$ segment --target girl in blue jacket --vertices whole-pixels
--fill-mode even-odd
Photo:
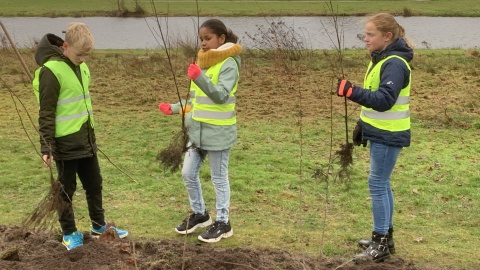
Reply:
[[[362,106],[360,118],[354,132],[354,144],[359,145],[370,140],[370,171],[368,182],[372,204],[373,220],[372,241],[363,240],[358,243],[367,250],[358,255],[354,259],[372,259],[376,261],[383,261],[396,251],[393,240],[393,223],[394,203],[392,191],[390,185],[390,177],[401,149],[410,145],[410,114],[409,105],[410,101],[411,71],[409,64],[413,57],[413,51],[409,42],[405,37],[405,30],[391,14],[381,13],[366,19],[364,43],[371,54],[371,61],[368,66],[363,87],[357,86],[346,80],[339,79],[337,90],[338,96],[344,96]]]

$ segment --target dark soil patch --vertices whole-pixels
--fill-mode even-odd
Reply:
[[[400,258],[396,257],[382,263],[365,262],[361,264],[347,263],[343,260],[308,256],[300,254],[296,254],[281,250],[267,249],[234,248],[230,249],[217,247],[214,245],[194,244],[171,240],[145,241],[134,242],[127,240],[102,241],[93,239],[85,232],[84,246],[68,251],[62,246],[60,234],[43,231],[25,231],[18,227],[0,226],[0,269],[42,270],[59,269],[91,270],[116,269],[126,270],[135,269],[149,269],[153,270],[168,269],[275,269],[371,269],[381,269],[408,270],[419,269],[415,265]]]

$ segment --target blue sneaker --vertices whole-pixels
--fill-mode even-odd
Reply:
[[[77,231],[71,234],[67,235],[64,235],[63,238],[62,244],[69,250],[76,248],[83,245],[83,234]]]
[[[90,230],[91,228],[91,234],[93,238],[99,238],[100,235],[105,232],[105,231],[108,224],[106,221],[106,224],[98,229],[96,229],[91,225]],[[127,235],[128,237],[128,231],[124,230],[120,230],[115,227],[114,225],[111,224],[109,224],[113,226],[110,226],[109,229],[114,229],[117,234],[120,238],[125,238]]]

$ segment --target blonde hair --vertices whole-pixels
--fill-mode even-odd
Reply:
[[[404,27],[399,24],[391,14],[385,13],[379,13],[366,19],[366,23],[370,22],[374,24],[378,30],[384,34],[391,32],[392,34],[392,40],[394,41],[401,37],[404,39],[409,47],[413,47],[413,43],[406,38],[405,31]]]
[[[74,47],[84,52],[88,52],[88,53],[92,51],[94,46],[94,39],[92,34],[89,29],[85,23],[73,22],[74,23],[69,23],[68,27],[65,33],[65,42]]]

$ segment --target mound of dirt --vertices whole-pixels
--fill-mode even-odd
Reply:
[[[61,235],[45,231],[35,231],[23,230],[18,227],[9,227],[0,225],[0,269],[44,270],[59,269],[92,270],[108,270],[119,269],[123,270],[138,269],[149,269],[153,270],[170,269],[200,269],[204,270],[213,269],[295,269],[377,269],[412,270],[418,267],[397,257],[382,263],[364,262],[356,264],[338,259],[334,260],[291,253],[282,250],[264,249],[236,248],[231,249],[216,247],[215,245],[195,244],[185,243],[180,241],[166,240],[135,242],[123,239],[107,240],[103,241],[94,239],[87,233],[85,233],[84,245],[68,252],[61,243]]]

